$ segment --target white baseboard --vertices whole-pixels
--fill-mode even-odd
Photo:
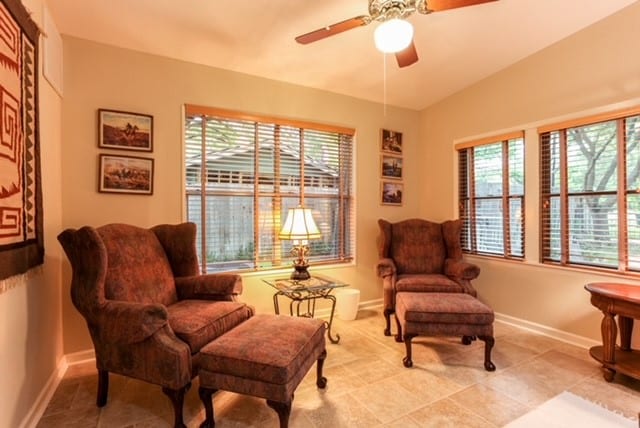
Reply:
[[[18,427],[22,428],[35,428],[37,425],[57,388],[63,378],[68,366],[65,355],[59,361],[57,367],[51,375],[26,416]]]
[[[88,361],[95,360],[95,351],[93,349],[81,351],[70,354],[65,355],[67,362],[68,366],[70,366]]]
[[[37,398],[27,415],[19,426],[21,428],[35,428],[43,415],[52,397],[59,385],[69,367],[70,366],[95,359],[95,351],[93,349],[65,355],[60,359],[56,368],[48,380],[45,386]]]
[[[370,309],[378,307],[381,307],[383,302],[381,298],[379,299],[375,299],[358,303],[358,310],[366,309]],[[331,312],[331,308],[323,308],[315,311],[315,316],[321,318],[328,318]],[[337,316],[337,307],[336,309],[336,313],[334,313],[334,316]]]
[[[496,321],[511,325],[536,333],[576,346],[586,349],[588,349],[593,346],[601,345],[601,342],[581,336],[570,333],[557,329],[540,324],[496,312],[495,317]]]

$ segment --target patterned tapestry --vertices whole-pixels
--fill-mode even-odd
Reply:
[[[42,208],[38,122],[37,111],[38,42],[39,30],[19,0],[0,0],[0,223],[0,280],[25,272],[33,267],[43,263],[44,249],[43,243]]]

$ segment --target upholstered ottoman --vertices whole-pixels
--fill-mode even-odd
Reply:
[[[400,342],[404,340],[406,348],[406,356],[403,360],[405,368],[413,365],[412,359],[411,340],[417,335],[432,336],[462,336],[462,344],[469,345],[475,336],[485,342],[485,349],[484,366],[487,371],[495,371],[495,366],[491,361],[491,351],[494,344],[493,331],[494,314],[492,309],[469,294],[457,293],[435,293],[401,292],[396,295],[396,306],[395,311],[398,330],[396,341]]]
[[[294,391],[313,364],[317,361],[317,376],[316,385],[320,388],[326,387],[326,379],[322,375],[323,364],[326,356],[325,343],[325,324],[323,320],[279,315],[257,314],[202,348],[200,352],[199,394],[205,408],[206,419],[200,427],[215,427],[212,396],[218,389],[265,398],[268,405],[278,413],[281,428],[287,428]]]

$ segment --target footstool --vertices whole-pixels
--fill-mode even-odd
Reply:
[[[495,371],[495,366],[491,361],[491,351],[494,344],[493,329],[494,313],[492,309],[469,294],[459,293],[450,293],[400,292],[396,294],[395,313],[398,330],[396,342],[405,342],[406,350],[406,356],[403,360],[405,368],[413,365],[412,359],[411,340],[417,335],[432,336],[462,336],[462,343],[468,345],[476,337],[485,342],[484,368],[488,371]]]
[[[205,408],[206,418],[201,427],[215,427],[212,396],[218,390],[224,390],[263,398],[267,399],[267,404],[278,413],[281,428],[287,428],[295,389],[317,360],[317,376],[316,385],[320,388],[326,387],[326,379],[322,375],[323,364],[326,356],[325,343],[325,322],[319,319],[303,318],[280,315],[257,314],[203,347],[200,352],[199,394]]]

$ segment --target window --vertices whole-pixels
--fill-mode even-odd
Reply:
[[[640,271],[640,108],[631,111],[619,112],[544,127],[539,130],[541,157],[541,203],[542,261],[564,265],[588,266],[622,271]]]
[[[457,145],[459,168],[459,215],[463,222],[462,237],[462,249],[467,253],[500,256],[507,258],[523,259],[524,255],[524,138],[523,131],[510,134]]]
[[[198,250],[203,272],[262,270],[290,266],[291,242],[278,240],[278,233],[289,209],[301,205],[312,209],[315,220],[322,234],[321,239],[310,241],[310,259],[313,264],[350,261],[354,254],[354,232],[352,178],[352,156],[354,131],[350,129],[240,114],[222,110],[187,105],[185,132],[185,193],[187,218],[198,225]]]

